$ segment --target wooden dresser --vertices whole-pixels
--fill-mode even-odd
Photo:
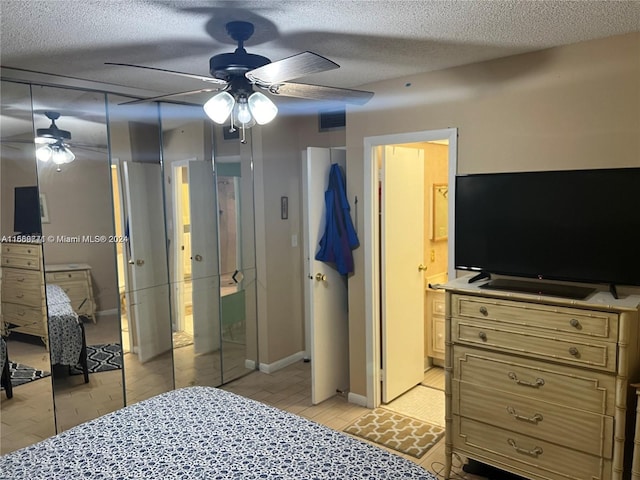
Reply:
[[[14,243],[1,243],[2,285],[1,295],[2,309],[2,319],[4,328],[8,333],[17,332],[40,337],[48,350],[48,340],[47,319],[43,271],[42,244]]]
[[[96,309],[91,276],[91,267],[86,264],[56,264],[45,266],[45,277],[47,284],[56,284],[63,288],[63,289],[71,301],[72,307],[77,314],[91,318],[95,325],[96,319],[95,313]]]
[[[635,391],[629,383],[639,380],[640,354],[638,329],[640,296],[628,296],[616,301],[609,292],[595,292],[585,300],[572,300],[555,297],[485,290],[467,282],[466,277],[446,284],[445,359],[446,409],[446,478],[450,478],[451,454],[456,453],[534,480],[617,480],[630,477],[634,419]]]

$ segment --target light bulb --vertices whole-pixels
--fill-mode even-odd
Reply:
[[[237,119],[240,124],[248,124],[252,119],[251,113],[245,100],[243,103],[242,101],[238,103]]]
[[[36,155],[37,159],[43,162],[47,162],[51,159],[53,152],[52,148],[50,146],[46,145],[45,146],[39,147],[36,151]]]
[[[265,95],[259,92],[255,92],[248,98],[248,105],[251,113],[258,124],[263,125],[269,123],[274,119],[278,112],[277,106]]]
[[[204,111],[209,118],[216,123],[223,124],[227,119],[232,111],[235,103],[235,99],[232,95],[225,91],[218,94],[209,99],[203,106]]]

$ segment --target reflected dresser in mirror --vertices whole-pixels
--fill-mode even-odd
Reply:
[[[48,349],[47,317],[43,277],[42,249],[40,244],[20,243],[2,243],[1,251],[2,275],[3,280],[1,293],[3,324],[3,328],[7,333],[16,332],[40,337]]]
[[[95,303],[91,275],[91,267],[86,264],[47,264],[45,267],[45,277],[47,284],[54,284],[58,285],[62,288],[69,298],[74,311],[80,316],[84,316],[91,319],[95,325],[96,321],[95,310]]]

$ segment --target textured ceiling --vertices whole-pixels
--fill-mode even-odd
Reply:
[[[410,1],[290,1],[263,1],[87,0],[0,0],[1,30],[1,63],[5,78],[9,67],[113,84],[114,91],[125,91],[115,86],[134,87],[161,94],[202,88],[202,82],[170,75],[104,65],[104,62],[132,63],[204,75],[208,75],[208,58],[215,54],[234,51],[235,44],[225,33],[224,24],[231,20],[248,20],[256,25],[256,33],[245,45],[248,51],[277,60],[307,50],[326,56],[341,65],[340,69],[303,78],[301,82],[343,87],[357,87],[363,84],[566,44],[640,30],[640,1]]]

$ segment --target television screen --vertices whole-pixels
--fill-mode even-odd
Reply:
[[[582,282],[627,285],[640,285],[640,167],[611,169],[558,171],[464,175],[456,177],[454,262],[457,269],[524,277]]]
[[[14,233],[29,235],[34,234],[41,234],[41,221],[39,192],[37,186],[15,187],[14,204]]]

